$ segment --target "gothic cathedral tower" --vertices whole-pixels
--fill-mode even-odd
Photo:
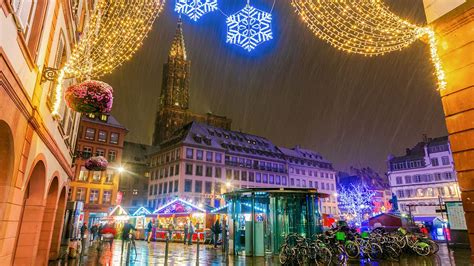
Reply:
[[[190,68],[191,62],[187,59],[187,55],[184,41],[181,18],[179,19],[175,35],[168,56],[168,61],[164,64],[163,71],[163,76],[161,92],[159,103],[159,110],[157,113],[153,138],[153,145],[157,146],[164,141],[172,137],[175,132],[186,124],[192,121],[197,121],[221,128],[230,129],[232,121],[224,116],[220,116],[209,113],[204,115],[193,113],[189,110],[189,96]]]
[[[186,113],[189,107],[189,96],[190,62],[187,57],[182,28],[182,21],[179,19],[174,38],[168,56],[168,61],[164,64],[162,86],[159,104],[159,111],[157,115],[153,141],[153,145],[157,145],[162,141],[169,137],[177,128],[186,122]]]

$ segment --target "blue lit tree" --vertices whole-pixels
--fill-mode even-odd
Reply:
[[[271,26],[272,18],[271,14],[255,8],[247,4],[243,9],[227,18],[227,42],[233,44],[240,46],[250,52],[253,49],[260,44],[273,38]]]
[[[363,216],[367,213],[371,213],[373,208],[372,199],[376,192],[363,185],[356,185],[352,184],[348,187],[341,187],[338,193],[338,199],[339,207],[342,213],[348,218],[357,226],[360,226],[363,220]]]
[[[210,12],[214,11],[218,9],[217,0],[176,0],[175,11],[178,13],[183,14],[187,16],[193,20],[196,21],[204,15]]]

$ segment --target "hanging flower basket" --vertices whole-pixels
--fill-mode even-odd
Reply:
[[[91,171],[104,171],[107,169],[108,163],[107,159],[102,156],[96,156],[88,159],[85,164],[86,169],[90,170]]]
[[[113,88],[106,83],[100,81],[90,80],[69,87],[65,92],[65,99],[68,106],[70,108],[77,112],[84,113],[91,113],[95,114],[100,113],[108,113],[111,111],[113,103]]]

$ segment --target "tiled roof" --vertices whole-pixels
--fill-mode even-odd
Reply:
[[[182,143],[190,145],[197,145],[225,151],[231,154],[276,160],[284,160],[290,157],[298,159],[316,161],[330,164],[327,160],[323,159],[322,156],[313,151],[296,147],[292,149],[277,146],[269,140],[263,137],[245,133],[238,131],[227,130],[220,128],[208,125],[204,123],[193,121],[174,133],[173,137],[163,142],[161,146],[164,147],[178,143]]]
[[[81,119],[88,122],[99,124],[110,126],[123,129],[128,131],[127,128],[126,128],[118,122],[114,116],[110,115],[108,115],[108,117],[107,121],[103,121],[98,118],[92,119],[84,115],[83,115]]]

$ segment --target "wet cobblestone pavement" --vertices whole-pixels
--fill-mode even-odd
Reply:
[[[472,265],[469,261],[470,249],[460,249],[449,250],[445,244],[440,244],[440,251],[435,255],[427,257],[422,257],[414,255],[403,255],[398,262],[384,261],[350,261],[348,265],[412,266],[433,266],[438,265],[459,266]],[[104,251],[99,253],[95,245],[88,247],[87,256],[83,256],[81,259],[71,260],[67,262],[50,262],[50,266],[55,265],[90,265],[94,266],[99,265],[126,265],[126,250],[121,257],[122,241],[118,240],[113,243],[113,249]],[[277,257],[269,258],[248,258],[244,256],[230,256],[227,262],[224,261],[224,257],[221,249],[215,249],[208,245],[200,245],[199,260],[199,265],[280,265]],[[137,254],[132,253],[130,256],[130,265],[165,265],[165,243],[161,242],[157,242],[147,243],[143,241],[136,241]],[[180,243],[170,243],[169,248],[168,265],[196,265],[197,253],[197,245],[186,246]]]

